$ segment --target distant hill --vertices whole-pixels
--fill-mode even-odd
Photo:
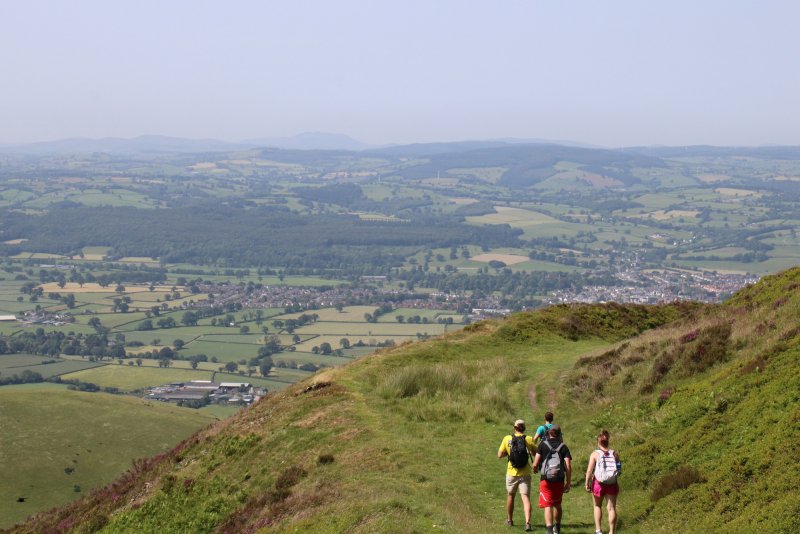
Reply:
[[[358,151],[373,147],[370,145],[343,134],[315,132],[308,132],[289,137],[259,138],[244,141],[245,143],[262,147],[273,147],[285,149],[300,150],[337,150]]]
[[[558,163],[577,163],[584,171],[616,180],[620,185],[632,185],[640,180],[631,172],[635,168],[659,167],[665,164],[660,158],[636,153],[604,149],[595,149],[548,144],[510,144],[499,141],[489,142],[471,142],[410,145],[365,151],[365,154],[411,158],[418,158],[422,161],[402,166],[395,174],[410,179],[422,179],[440,176],[457,176],[467,173],[479,174],[481,169],[498,169],[500,173],[496,183],[513,189],[529,187],[559,174]]]
[[[658,146],[648,147],[628,147],[620,150],[624,152],[633,153],[662,158],[701,157],[750,157],[775,160],[785,159],[794,160],[800,159],[800,147],[794,146],[734,147],[714,146],[702,145],[692,145],[694,146],[662,147]]]
[[[116,138],[112,137],[99,139],[81,138],[74,138],[54,141],[0,146],[0,153],[17,153],[38,155],[53,154],[101,153],[120,154],[151,153],[191,153],[215,151],[226,151],[252,147],[254,145],[234,143],[212,139],[190,139],[153,135],[146,135],[133,138]]]
[[[608,427],[624,461],[619,526],[626,532],[693,530],[705,532],[800,532],[800,462],[794,452],[800,437],[800,267],[745,288],[723,305],[674,304],[657,306],[609,305],[557,306],[476,324],[442,338],[398,347],[316,376],[267,398],[222,424],[202,431],[163,456],[137,464],[114,484],[74,503],[36,517],[13,532],[257,532],[385,532],[500,532],[504,517],[503,463],[495,460],[496,446],[518,416],[535,423],[547,409],[553,409],[574,455],[574,491],[565,496],[565,522],[573,533],[593,532],[591,506],[580,485],[597,431]],[[543,523],[537,509],[536,525]]]

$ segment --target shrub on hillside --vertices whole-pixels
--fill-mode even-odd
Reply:
[[[657,480],[651,493],[651,501],[655,502],[669,495],[675,491],[687,488],[693,484],[707,481],[696,468],[689,466],[683,465],[664,475]]]

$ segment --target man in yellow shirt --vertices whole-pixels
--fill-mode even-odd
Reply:
[[[506,477],[507,501],[506,505],[507,517],[506,525],[513,526],[513,516],[516,492],[521,493],[524,509],[526,525],[525,531],[530,532],[532,528],[530,523],[531,513],[530,493],[531,483],[531,470],[530,459],[535,450],[533,438],[524,434],[526,426],[523,420],[517,420],[514,424],[514,433],[504,437],[500,445],[497,456],[499,460],[508,457]]]

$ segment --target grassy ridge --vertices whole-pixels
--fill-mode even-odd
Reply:
[[[0,527],[6,527],[34,512],[64,503],[107,483],[130,466],[131,459],[149,456],[167,449],[199,428],[214,420],[210,415],[126,397],[68,391],[64,387],[51,384],[30,384],[19,386],[7,386],[0,389],[0,470],[3,474],[3,482],[0,486]],[[24,498],[26,502],[18,503],[17,498]]]
[[[554,406],[575,458],[577,488],[565,498],[565,526],[572,532],[592,532],[591,505],[580,483],[596,431],[608,427],[625,463],[619,519],[627,532],[673,531],[688,524],[709,532],[790,531],[797,530],[797,463],[792,453],[800,438],[796,369],[800,297],[791,285],[800,281],[800,269],[768,279],[722,306],[561,306],[476,325],[436,340],[402,346],[315,377],[272,396],[220,426],[203,431],[168,454],[140,464],[113,485],[81,501],[40,516],[17,531],[193,532],[294,531],[302,529],[335,532],[503,531],[503,465],[494,459],[497,445],[516,416],[531,420],[531,390],[537,406],[536,420],[547,406]]]
[[[625,477],[628,516],[624,520],[646,532],[678,530],[691,523],[692,528],[708,532],[752,532],[756,531],[795,532],[800,530],[800,503],[796,500],[800,462],[794,452],[800,440],[800,374],[797,370],[800,348],[800,268],[766,278],[755,287],[745,289],[723,305],[710,308],[690,321],[680,321],[579,361],[569,377],[571,406],[594,414],[587,422],[598,428],[607,427],[618,436],[627,457]]]

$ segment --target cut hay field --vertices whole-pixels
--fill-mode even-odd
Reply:
[[[484,224],[508,224],[514,227],[519,227],[551,223],[558,223],[559,221],[545,214],[530,210],[504,206],[495,206],[495,213],[486,215],[465,217],[468,223],[481,225]]]
[[[111,285],[103,287],[96,283],[85,283],[81,286],[80,284],[72,282],[67,282],[62,289],[56,282],[51,282],[39,285],[45,293],[55,292],[64,293],[75,293],[76,295],[80,293],[94,293],[107,296],[116,294],[116,286]],[[149,292],[149,285],[126,285],[124,293],[127,294],[145,292]],[[160,285],[155,287],[154,293],[172,293],[172,286]],[[175,288],[180,292],[186,290],[182,287]]]
[[[29,515],[72,500],[114,479],[130,466],[132,459],[154,455],[171,447],[198,429],[215,420],[213,414],[179,408],[161,403],[152,403],[129,397],[71,391],[62,386],[47,384],[8,386],[0,388],[0,469],[3,479],[0,489],[0,527],[8,527]]]
[[[435,319],[441,315],[447,315],[453,313],[449,311],[430,309],[406,308],[398,308],[390,313],[381,315],[378,320],[379,323],[397,323],[396,316],[403,316],[406,320],[410,317],[418,316],[422,317],[426,317],[431,321],[435,321]],[[460,322],[461,316],[458,316]]]

